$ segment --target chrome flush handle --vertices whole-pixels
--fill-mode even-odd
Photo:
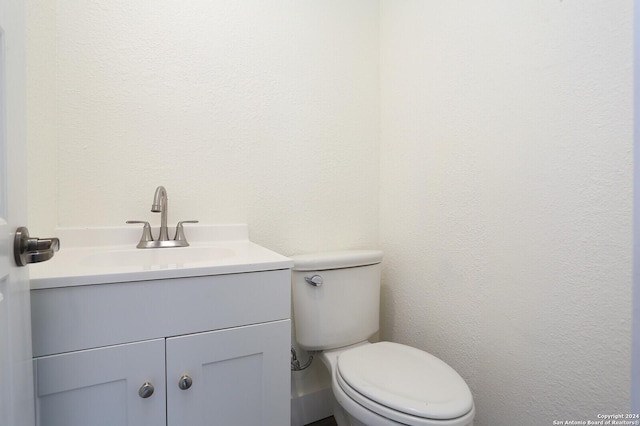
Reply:
[[[323,283],[323,278],[319,275],[315,274],[315,275],[309,277],[305,277],[305,281],[309,284],[315,287],[320,287]]]

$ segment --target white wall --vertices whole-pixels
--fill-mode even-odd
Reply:
[[[57,224],[58,188],[57,184],[58,168],[58,150],[56,120],[56,74],[55,70],[56,52],[56,1],[26,0],[26,15],[27,37],[26,41],[27,117],[27,129],[28,171],[26,175],[28,190],[28,223],[32,235],[41,236],[51,235]]]
[[[631,386],[631,412],[640,412],[640,256],[637,255],[640,251],[640,126],[640,0],[634,0],[633,52],[634,56],[633,74],[634,82],[633,86],[634,118],[634,177],[633,234],[634,238],[633,243],[633,298],[632,351]]]
[[[379,123],[378,66],[378,3],[367,1],[210,0],[172,1],[46,1],[30,0],[30,81],[31,175],[52,162],[56,165],[45,181],[33,181],[30,189],[32,234],[43,234],[58,226],[122,225],[127,219],[143,219],[158,225],[160,216],[149,212],[156,185],[165,185],[169,196],[169,223],[192,218],[205,223],[249,223],[252,239],[285,254],[349,247],[367,247],[377,244],[378,226]]]
[[[455,367],[471,386],[478,412],[475,425],[544,425],[556,420],[595,420],[598,413],[629,412],[631,289],[632,125],[632,1],[463,1],[381,0],[381,241],[385,253],[383,338],[414,345],[437,355]]]

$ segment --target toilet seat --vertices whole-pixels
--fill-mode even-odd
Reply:
[[[473,400],[470,390],[459,374],[448,365],[436,357],[418,349],[391,342],[380,342],[357,347],[341,353],[337,361],[336,378],[341,389],[358,404],[380,415],[399,422],[405,422],[409,419],[440,420],[456,419],[469,413],[473,408]]]

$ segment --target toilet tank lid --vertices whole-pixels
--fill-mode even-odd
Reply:
[[[306,271],[335,269],[370,265],[380,263],[384,254],[379,250],[345,250],[341,251],[324,252],[298,255],[290,257],[294,262],[293,271]]]

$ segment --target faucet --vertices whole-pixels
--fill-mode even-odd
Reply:
[[[155,192],[153,202],[151,208],[151,212],[157,213],[161,213],[161,222],[159,235],[157,240],[154,240],[152,234],[149,222],[132,220],[127,221],[127,223],[140,223],[144,225],[142,236],[136,248],[152,248],[175,247],[185,247],[189,245],[184,234],[183,223],[199,223],[195,220],[181,221],[177,223],[175,235],[173,241],[169,238],[167,225],[168,203],[167,190],[162,186],[158,186]]]
[[[167,224],[168,202],[167,194],[166,189],[162,186],[157,186],[154,196],[153,203],[151,207],[151,212],[161,212],[161,220],[160,233],[157,241],[169,241]]]

